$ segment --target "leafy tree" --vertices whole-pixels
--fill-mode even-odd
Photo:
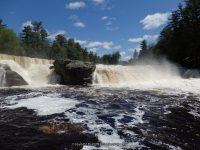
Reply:
[[[1,20],[0,23],[1,21],[0,26],[0,52],[4,53],[13,54],[19,55],[17,54],[23,55],[24,53],[24,51],[20,44],[20,42],[15,33],[11,30],[6,27],[7,26],[3,24]]]

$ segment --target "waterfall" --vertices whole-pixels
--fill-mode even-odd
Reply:
[[[133,86],[150,83],[153,84],[157,84],[159,80],[160,81],[170,81],[174,79],[178,79],[182,78],[180,77],[178,69],[174,66],[169,64],[159,65],[153,64],[155,65],[141,65],[125,66],[117,65],[113,66],[109,65],[97,65],[96,68],[93,79],[93,83],[98,85],[109,86]]]
[[[42,85],[47,84],[50,82],[56,83],[58,79],[58,77],[54,74],[52,70],[49,69],[50,66],[52,66],[53,60],[43,59],[26,57],[22,56],[16,56],[12,55],[0,54],[0,64],[7,64],[11,69],[12,70],[16,72],[23,77],[24,80],[30,85]],[[5,77],[5,70],[2,68],[0,68],[0,86],[2,86],[4,85]]]

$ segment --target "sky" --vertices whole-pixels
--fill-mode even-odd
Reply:
[[[166,24],[171,13],[170,12],[176,9],[178,5],[183,0],[0,0],[0,17],[8,27],[14,30],[18,35],[24,26],[31,25],[31,21],[43,21],[43,26],[47,29],[49,41],[55,39],[55,36],[59,34],[65,34],[66,38],[73,38],[89,51],[95,52],[99,55],[108,54],[119,50],[123,60],[127,60],[131,58],[135,49],[138,51],[140,50],[139,46],[141,41],[145,39],[150,44],[155,43],[159,36],[160,32]]]

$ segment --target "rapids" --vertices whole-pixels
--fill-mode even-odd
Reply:
[[[181,77],[179,68],[167,62],[126,66],[97,65],[93,77],[93,85],[86,87],[51,85],[53,79],[55,84],[58,78],[48,68],[53,64],[51,60],[5,55],[0,55],[0,63],[7,64],[15,71],[21,75],[29,84],[28,86],[16,87],[0,87],[0,146],[10,149],[18,147],[19,149],[37,147],[42,147],[49,150],[49,146],[55,146],[55,149],[74,149],[72,143],[83,140],[77,135],[71,135],[66,138],[62,135],[50,136],[52,135],[45,135],[36,130],[41,123],[60,124],[64,123],[79,124],[83,130],[85,137],[89,137],[84,140],[88,142],[81,148],[86,150],[93,149],[145,149],[143,150],[154,149],[176,150],[185,149],[199,149],[200,137],[200,78],[194,78],[185,79]],[[4,70],[0,68],[0,84],[4,83]],[[75,140],[68,138],[76,136]],[[31,134],[35,138],[28,138]],[[64,133],[61,129],[58,133]],[[66,140],[70,140],[66,144]]]

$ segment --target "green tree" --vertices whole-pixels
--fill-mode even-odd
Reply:
[[[0,52],[10,54],[15,54],[20,55],[18,54],[23,55],[24,53],[24,51],[20,44],[20,42],[18,38],[14,32],[6,27],[6,26],[2,24],[2,20],[1,22],[0,33]]]
[[[147,43],[146,40],[143,40],[141,43],[140,48],[141,48],[138,58],[139,56],[139,60],[140,59],[147,57],[148,53]]]
[[[155,47],[154,46],[153,52],[158,55],[166,55],[169,59],[186,67],[196,68],[200,68],[200,41],[199,43],[200,35],[200,1],[198,0],[185,0],[185,8],[181,5],[178,6],[178,9],[172,12],[172,15],[166,27],[165,27],[161,33],[159,40]]]

